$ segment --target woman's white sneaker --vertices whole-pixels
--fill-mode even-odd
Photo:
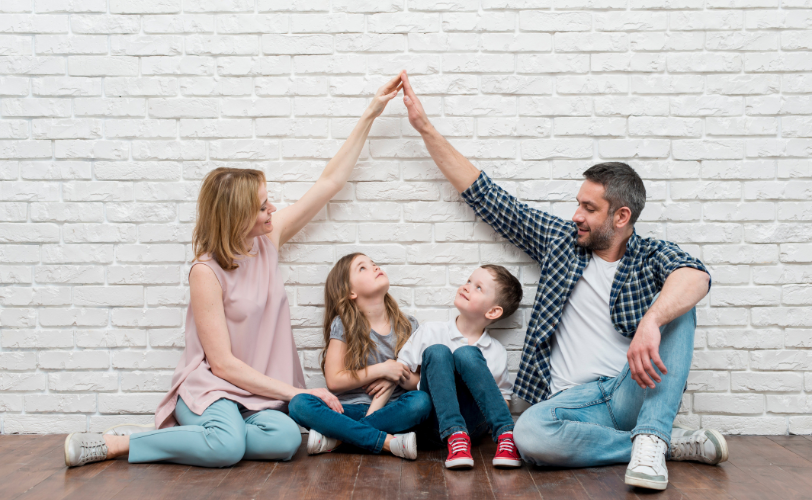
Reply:
[[[394,439],[390,441],[390,450],[392,454],[401,458],[412,460],[417,459],[417,453],[416,434],[413,432],[402,434],[395,434]]]
[[[670,459],[676,461],[695,461],[714,465],[726,461],[729,455],[728,448],[726,441],[722,434],[715,430],[711,429],[701,429],[697,430],[681,432],[679,436],[674,436],[673,431],[670,448]]]
[[[668,482],[668,472],[665,462],[667,447],[665,442],[655,435],[643,434],[638,434],[633,441],[632,457],[625,474],[625,484],[649,489],[662,490],[666,489]]]
[[[108,449],[102,434],[96,433],[72,433],[67,436],[64,447],[65,451],[65,460],[66,466],[71,467],[81,466],[90,463],[107,459]]]
[[[329,452],[333,451],[340,443],[337,439],[331,438],[324,435],[313,429],[311,429],[309,433],[307,448],[307,454],[312,455]]]

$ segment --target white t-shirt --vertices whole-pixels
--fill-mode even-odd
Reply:
[[[616,377],[627,363],[627,353],[631,340],[616,331],[612,322],[609,303],[612,284],[619,261],[607,262],[593,253],[580,279],[575,286],[569,299],[564,308],[561,319],[552,340],[550,394],[596,380],[601,376]]]
[[[420,324],[419,328],[414,332],[398,354],[398,361],[408,366],[411,371],[415,372],[422,363],[422,356],[425,349],[432,345],[439,344],[447,346],[453,353],[457,348],[468,345],[468,341],[456,327],[456,318],[446,322],[428,322]],[[509,379],[506,350],[500,342],[490,336],[486,330],[474,345],[480,349],[486,361],[487,365],[503,396],[508,399],[512,396],[512,384]]]

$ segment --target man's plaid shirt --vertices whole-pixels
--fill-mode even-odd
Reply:
[[[549,397],[551,341],[569,297],[591,257],[591,252],[576,245],[577,231],[575,223],[529,207],[492,182],[483,171],[476,181],[462,193],[463,199],[473,208],[477,215],[508,240],[526,253],[540,265],[541,273],[533,308],[527,331],[519,369],[514,386],[514,394],[531,403],[537,403]],[[638,324],[671,272],[682,267],[690,267],[707,272],[705,266],[673,243],[639,236],[634,232],[627,243],[626,250],[617,268],[610,295],[611,317],[616,330],[628,338],[634,337]]]

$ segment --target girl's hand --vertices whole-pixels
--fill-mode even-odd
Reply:
[[[388,102],[392,100],[398,93],[402,87],[401,75],[399,74],[378,89],[368,108],[373,118],[377,117],[382,113]]]
[[[328,405],[328,407],[337,412],[343,414],[343,407],[336,396],[331,393],[331,392],[324,388],[315,388],[306,390],[305,392],[321,399]]]
[[[397,384],[404,377],[408,377],[410,372],[409,368],[404,364],[391,359],[377,365],[381,371],[381,378]]]
[[[365,387],[365,392],[373,398],[376,398],[390,389],[396,385],[396,383],[385,379],[378,379]]]

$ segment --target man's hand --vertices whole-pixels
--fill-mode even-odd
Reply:
[[[324,388],[315,388],[313,389],[309,389],[304,392],[306,392],[321,399],[333,410],[339,413],[343,413],[343,407],[336,396],[331,393],[331,392]]]
[[[430,130],[432,126],[419,100],[415,94],[409,82],[407,73],[404,69],[400,75],[403,84],[404,96],[404,103],[407,109],[409,122],[415,130],[422,134]]]
[[[632,378],[642,388],[656,388],[655,382],[660,384],[661,378],[652,365],[652,360],[663,375],[667,374],[667,370],[659,355],[659,347],[661,339],[661,333],[655,322],[644,317],[640,322],[634,337],[627,352],[627,357]]]

